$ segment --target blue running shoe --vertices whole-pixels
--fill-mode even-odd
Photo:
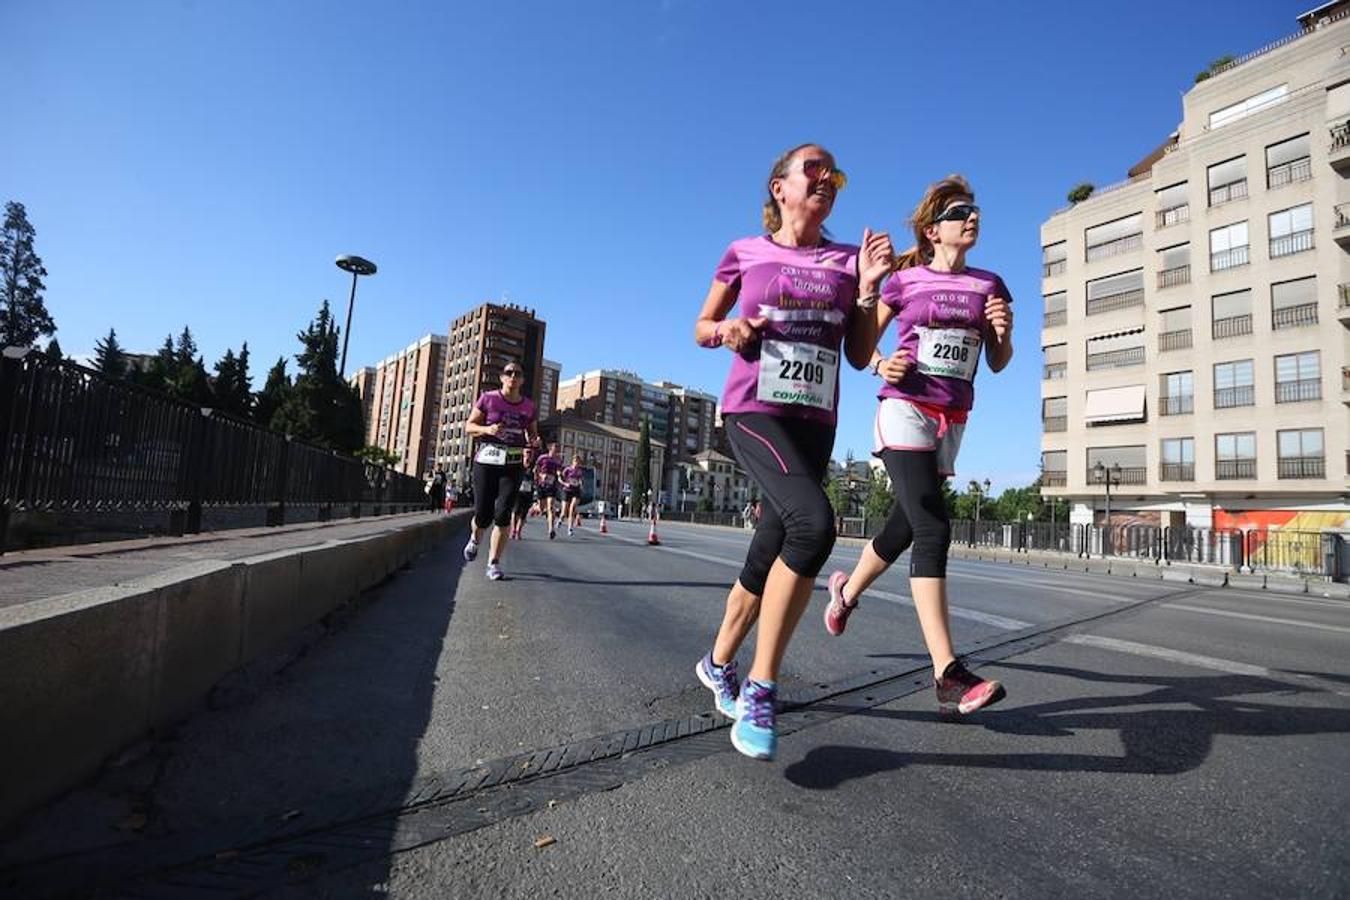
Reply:
[[[723,715],[734,720],[736,716],[736,703],[740,686],[737,670],[737,665],[734,659],[719,668],[714,666],[710,652],[700,659],[695,669],[698,680],[714,694],[715,709]]]
[[[773,760],[776,750],[775,708],[776,686],[747,679],[743,686],[736,704],[737,719],[731,730],[731,740],[736,750],[752,759]]]
[[[471,537],[464,547],[463,554],[465,561],[471,562],[476,558],[478,550],[477,542],[476,544]]]

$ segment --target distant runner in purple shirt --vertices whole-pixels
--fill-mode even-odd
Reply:
[[[548,444],[548,452],[539,458],[535,464],[535,494],[547,519],[549,539],[556,539],[556,517],[559,513],[558,487],[562,464],[559,447],[555,441]]]
[[[770,171],[764,208],[765,234],[733,241],[721,259],[694,329],[698,344],[731,350],[731,364],[722,399],[727,434],[738,461],[755,480],[766,503],[741,572],[728,597],[724,619],[711,652],[698,661],[696,675],[714,694],[716,709],[735,720],[730,738],[738,751],[754,758],[771,759],[776,751],[775,700],[779,667],[796,624],[808,602],[815,578],[832,549],[835,536],[833,511],[821,485],[833,446],[838,402],[841,341],[851,366],[864,367],[875,345],[873,309],[877,303],[879,286],[893,259],[889,236],[865,230],[862,248],[830,240],[823,226],[846,179],[827,149],[806,143],[783,154]],[[736,651],[757,619],[759,626],[753,666],[743,687],[737,682]],[[727,318],[738,303],[740,317]]]
[[[934,669],[936,696],[942,710],[969,713],[1005,697],[1002,684],[975,676],[954,653],[945,584],[950,528],[941,488],[943,479],[955,473],[955,461],[974,394],[981,353],[994,373],[1006,368],[1012,356],[1012,311],[1008,289],[997,273],[968,266],[965,258],[978,239],[981,221],[970,184],[957,174],[930,186],[912,216],[916,245],[903,256],[882,290],[875,331],[880,336],[893,319],[896,324],[896,350],[888,356],[874,352],[873,370],[883,378],[874,430],[875,454],[883,460],[897,496],[883,530],[868,544],[850,575],[836,570],[827,581],[831,599],[824,616],[827,632],[839,636],[864,591],[911,545],[910,588]]]
[[[561,471],[561,481],[563,494],[564,518],[567,524],[567,535],[572,538],[574,532],[574,526],[580,527],[580,518],[577,510],[585,472],[580,454],[575,454],[572,459],[572,464]]]
[[[533,401],[521,392],[524,372],[520,363],[512,361],[505,365],[501,373],[502,389],[485,393],[477,400],[464,430],[478,439],[473,465],[474,511],[470,537],[463,551],[466,562],[476,558],[481,533],[490,525],[495,525],[491,536],[487,577],[493,581],[503,578],[500,561],[508,542],[508,533],[524,463],[524,451],[527,445],[537,443],[536,412]]]

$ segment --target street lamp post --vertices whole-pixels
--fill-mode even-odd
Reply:
[[[340,268],[352,274],[352,283],[346,317],[346,323],[343,335],[343,343],[340,366],[339,377],[345,377],[345,367],[357,282],[359,276],[372,275],[378,270],[376,264],[359,256],[353,255],[341,255],[336,258],[335,264]]]
[[[1097,481],[1105,484],[1105,528],[1103,534],[1103,555],[1109,555],[1110,547],[1111,521],[1111,509],[1110,502],[1112,484],[1118,486],[1121,482],[1122,469],[1118,462],[1112,465],[1109,469],[1099,460],[1092,469]]]
[[[981,517],[981,502],[983,497],[987,494],[991,487],[991,481],[986,478],[982,484],[973,478],[969,483],[968,490],[975,495],[976,503],[974,526],[974,533],[972,536],[972,545],[978,542],[979,536],[979,529]]]

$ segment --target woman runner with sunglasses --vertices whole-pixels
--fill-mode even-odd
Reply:
[[[951,529],[941,489],[942,480],[955,474],[955,461],[974,396],[973,385],[982,348],[991,371],[1002,371],[1012,358],[1012,314],[1008,289],[997,273],[966,266],[966,255],[978,239],[980,216],[970,184],[957,174],[930,186],[910,219],[917,243],[897,261],[897,271],[886,280],[876,312],[876,335],[895,318],[899,345],[888,358],[874,352],[872,370],[883,378],[874,430],[875,452],[884,462],[897,496],[885,526],[866,548],[850,575],[836,570],[829,579],[830,602],[825,610],[825,625],[831,635],[840,635],[864,591],[911,545],[910,579],[912,596],[934,669],[937,698],[942,709],[966,714],[1004,698],[1002,684],[973,675],[953,652],[945,577]]]
[[[534,401],[522,394],[523,370],[519,363],[509,362],[501,372],[502,389],[484,393],[476,402],[465,429],[468,434],[480,438],[472,469],[474,501],[474,513],[470,537],[462,552],[467,562],[475,559],[481,534],[490,525],[496,525],[492,530],[486,574],[490,580],[503,578],[500,561],[508,541],[508,530],[523,469],[525,447],[538,441]]]
[[[776,751],[775,699],[779,669],[789,641],[835,540],[833,513],[822,486],[835,438],[840,343],[855,369],[865,366],[876,343],[871,312],[881,280],[890,268],[892,250],[888,236],[865,231],[863,248],[831,241],[823,227],[845,179],[830,153],[813,143],[789,150],[775,162],[767,183],[768,197],[763,209],[766,234],[734,241],[723,255],[695,326],[695,340],[704,347],[724,346],[734,354],[722,398],[727,435],[736,456],[767,500],[742,570],[728,596],[724,618],[712,650],[695,666],[698,679],[714,693],[716,709],[735,719],[730,738],[738,751],[754,758],[771,759]],[[734,655],[756,620],[759,624],[753,665],[743,687],[738,681]],[[726,318],[739,301],[741,317]]]

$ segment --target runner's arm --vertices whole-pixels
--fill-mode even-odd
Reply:
[[[494,435],[500,430],[500,424],[484,425],[486,414],[482,409],[475,407],[465,425],[465,432],[471,436],[476,436],[485,434]]]
[[[1013,355],[1012,333],[1013,327],[1013,314],[1012,307],[1005,297],[990,297],[986,304],[986,316],[989,321],[988,334],[985,351],[987,362],[991,371],[998,372],[1007,366]]]

